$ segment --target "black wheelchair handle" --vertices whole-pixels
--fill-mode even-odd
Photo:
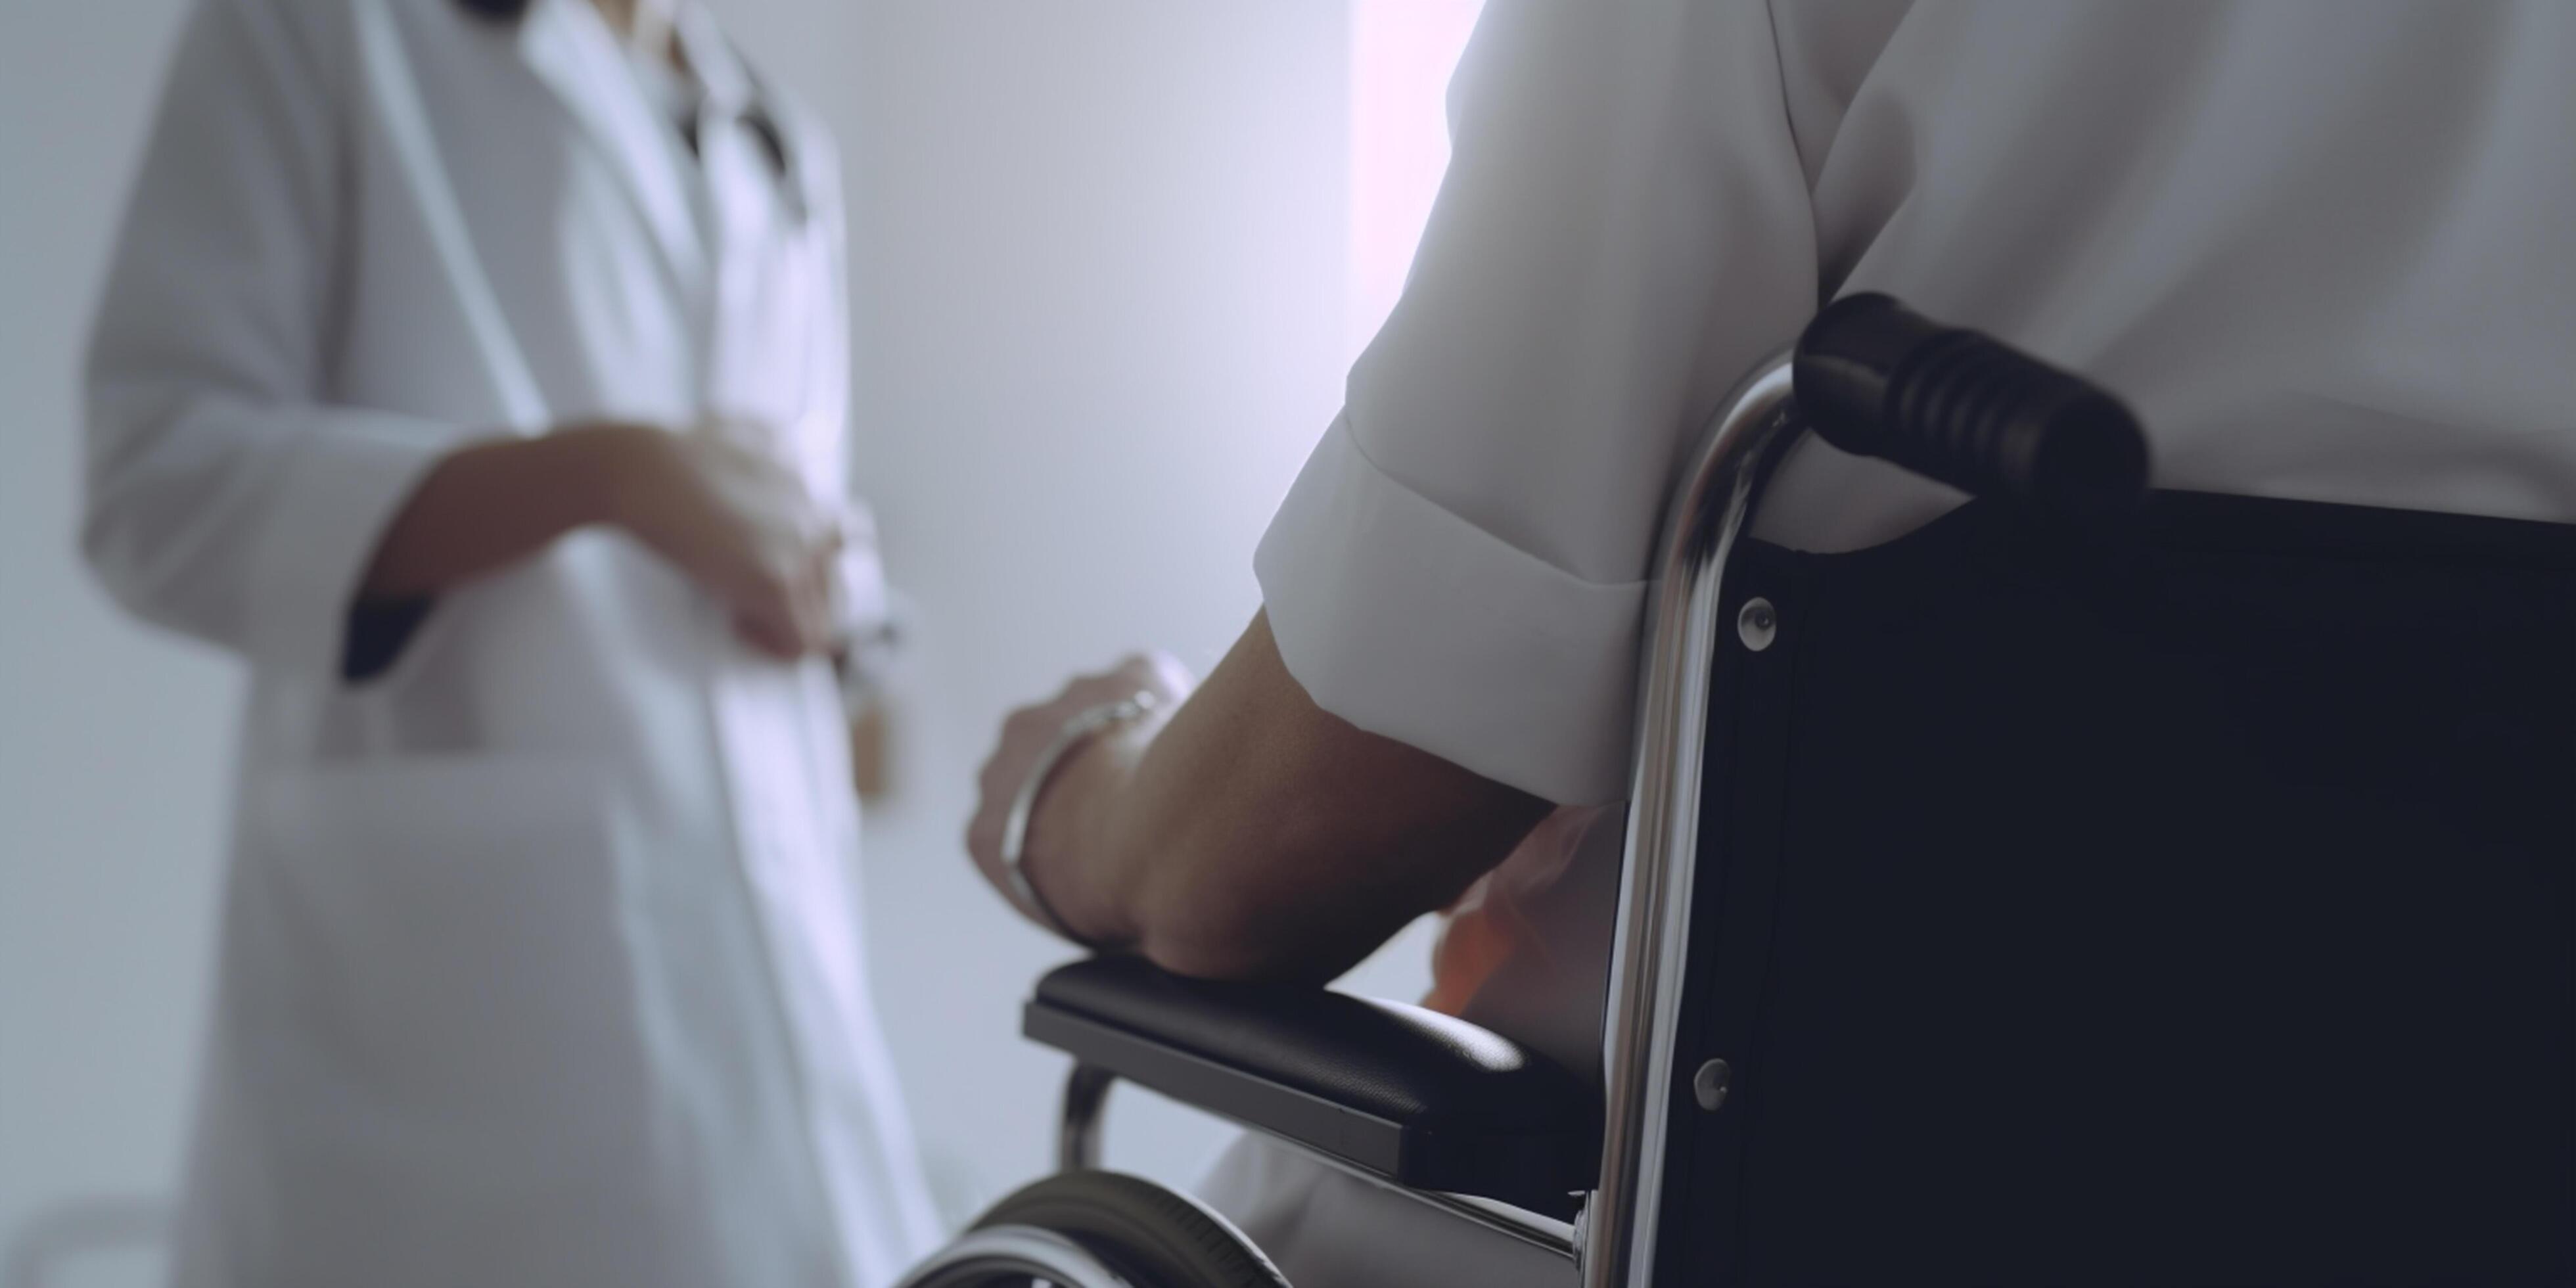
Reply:
[[[2136,509],[2148,488],[2148,450],[2137,420],[2115,396],[2079,377],[2039,361],[1977,331],[1938,324],[1882,294],[1862,293],[1829,304],[1804,330],[1793,356],[1794,399],[1813,428],[1833,446],[1855,454],[1882,458],[1969,493],[2019,503],[2044,512],[2077,519],[2113,518]]]

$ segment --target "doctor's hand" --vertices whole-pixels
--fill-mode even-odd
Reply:
[[[615,435],[608,489],[610,522],[630,533],[730,607],[743,638],[783,660],[829,652],[837,646],[836,563],[844,541],[838,512],[815,496],[770,436],[753,427],[719,424],[679,433],[641,426],[598,426],[584,432]]]
[[[1020,911],[1045,926],[1049,918],[1019,897],[1001,862],[1002,839],[1013,802],[1070,721],[1098,707],[1142,694],[1152,694],[1154,706],[1139,718],[1090,735],[1056,760],[1033,809],[1023,849],[1023,872],[1052,910],[1077,932],[1096,940],[1116,940],[1120,929],[1106,922],[1087,892],[1047,878],[1048,858],[1062,855],[1099,828],[1104,805],[1133,770],[1153,736],[1187,696],[1196,683],[1187,668],[1168,654],[1134,654],[1109,671],[1075,678],[1049,700],[1013,711],[1002,724],[997,744],[979,773],[979,801],[966,833],[967,849],[982,874]]]

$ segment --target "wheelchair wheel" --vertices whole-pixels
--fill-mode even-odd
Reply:
[[[960,1246],[975,1243],[978,1235],[1029,1229],[1069,1239],[1115,1272],[1131,1288],[1290,1288],[1285,1277],[1231,1223],[1193,1198],[1138,1177],[1103,1171],[1080,1171],[1046,1177],[1002,1199],[973,1224]],[[926,1288],[976,1288],[1044,1281],[1030,1266],[1003,1263],[1007,1258],[964,1258],[907,1282]]]

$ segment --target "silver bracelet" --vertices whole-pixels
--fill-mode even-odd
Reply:
[[[999,858],[1014,894],[1056,934],[1087,949],[1097,950],[1102,946],[1075,932],[1039,894],[1023,869],[1027,834],[1038,799],[1061,760],[1082,741],[1106,729],[1135,720],[1155,708],[1159,701],[1152,692],[1140,691],[1128,697],[1086,709],[1066,721],[1053,740],[1041,752],[1012,801],[1005,820]]]

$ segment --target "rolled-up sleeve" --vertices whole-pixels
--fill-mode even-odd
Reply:
[[[1769,12],[1760,1],[1634,0],[1607,6],[1572,0],[1493,0],[1463,60],[1452,90],[1453,159],[1401,300],[1351,374],[1343,416],[1328,430],[1265,536],[1255,560],[1268,615],[1288,669],[1321,707],[1355,724],[1561,804],[1606,802],[1624,794],[1638,645],[1652,545],[1675,463],[1744,369],[1787,343],[1816,305],[1818,278],[1806,181],[1789,128]]]
[[[256,0],[201,0],[178,50],[131,199],[90,346],[87,373],[87,490],[82,539],[90,563],[112,595],[143,618],[235,651],[261,669],[330,677],[340,670],[348,610],[383,530],[434,461],[475,432],[462,425],[322,401],[332,270],[339,252],[344,108],[331,6]]]

